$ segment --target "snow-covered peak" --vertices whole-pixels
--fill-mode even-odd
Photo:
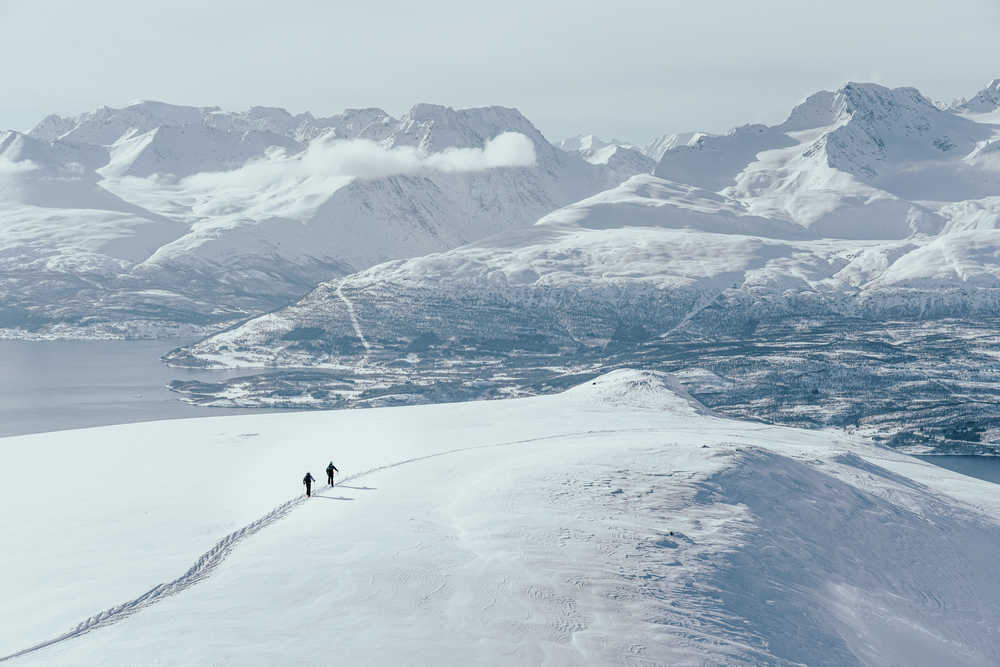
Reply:
[[[312,115],[307,113],[299,116],[294,116],[286,110],[281,108],[255,106],[242,113],[235,113],[218,110],[206,114],[203,120],[205,125],[227,131],[243,132],[248,130],[269,131],[288,137],[294,136],[299,128],[313,120]]]
[[[695,187],[662,179],[652,175],[635,175],[616,187],[552,212],[539,220],[535,226],[570,225],[585,229],[616,229],[626,227],[654,227],[666,229],[688,229],[721,234],[735,234],[786,239],[797,239],[809,236],[808,232],[795,224],[748,215],[744,207],[738,202],[720,194]]]
[[[788,118],[780,127],[785,131],[791,132],[832,125],[837,122],[838,116],[843,110],[842,97],[836,93],[824,90],[811,95],[793,109]]]
[[[619,369],[599,376],[566,391],[566,396],[584,400],[597,406],[619,408],[623,407],[655,410],[661,413],[674,414],[679,416],[710,415],[710,411],[687,392],[675,377],[664,372],[630,369]]]
[[[486,141],[506,132],[517,132],[525,135],[535,143],[537,149],[548,147],[549,154],[554,149],[528,119],[523,116],[517,109],[497,106],[462,109],[456,109],[441,105],[422,103],[414,106],[400,119],[398,131],[388,140],[390,145],[412,145],[430,153],[440,152],[449,148],[481,148]]]
[[[198,124],[183,126],[165,126],[121,140],[112,147],[110,162],[100,171],[106,176],[150,176],[154,174],[167,174],[182,177],[202,172],[215,172],[235,169],[254,159],[262,158],[272,149],[279,148],[288,153],[300,151],[303,146],[281,134],[265,130],[250,130],[242,132],[226,131]]]
[[[73,144],[58,141],[49,142],[15,131],[0,132],[0,159],[13,163],[22,163],[22,167],[51,172],[56,171],[65,171],[80,175],[107,161],[107,153],[101,147]]]
[[[666,134],[652,140],[642,149],[642,153],[653,160],[658,162],[668,150],[681,146],[690,146],[694,144],[702,137],[707,135],[702,132],[686,132],[674,134]]]
[[[56,114],[52,114],[47,116],[41,121],[30,131],[30,135],[35,138],[45,141],[53,141],[71,130],[76,126],[77,122],[75,118],[67,117],[63,117]]]
[[[0,158],[13,163],[17,163],[27,160],[38,162],[44,162],[48,156],[43,143],[19,132],[11,130],[0,135]]]
[[[57,138],[78,143],[85,143],[95,145],[110,145],[127,136],[134,134],[141,134],[162,126],[180,126],[201,123],[206,115],[218,112],[218,107],[199,107],[183,106],[154,101],[142,101],[120,108],[102,107],[92,112],[82,114],[74,119],[73,127]],[[51,121],[38,131],[40,135],[50,128],[58,126],[60,122]]]
[[[610,141],[606,141],[593,134],[587,134],[585,135],[576,135],[563,140],[559,143],[559,147],[563,150],[569,152],[578,152],[586,156],[593,155],[607,148],[616,147],[643,152],[639,148],[632,144],[615,139]]]
[[[973,113],[990,113],[1000,110],[1000,77],[991,81],[989,85],[970,99],[957,104],[954,108],[959,111],[963,111]]]
[[[691,140],[689,144],[679,145],[665,152],[654,173],[664,179],[690,184],[717,192],[732,184],[736,176],[763,151],[795,145],[795,141],[791,139],[780,129],[758,124],[751,124],[733,129],[726,135],[703,135]]]
[[[577,135],[565,139],[559,143],[559,147],[563,150],[569,152],[591,152],[608,146],[610,142],[605,142],[591,133],[586,135]]]
[[[620,176],[619,180],[623,180],[635,174],[651,173],[656,163],[645,155],[635,146],[614,140],[608,143],[592,134],[571,137],[560,142],[559,147],[564,151],[581,157],[590,164],[603,166],[607,167]]]
[[[797,222],[823,236],[838,238],[903,238],[915,233],[936,233],[945,223],[925,202],[952,202],[998,195],[1000,142],[992,125],[939,108],[914,88],[889,88],[877,84],[853,82],[834,92],[820,90],[795,107],[786,121],[777,126],[745,125],[724,136],[705,136],[665,151],[654,173],[663,178],[721,192],[743,203],[753,214]]]
[[[952,115],[943,111],[913,87],[904,87],[892,89],[878,84],[849,82],[837,92],[823,91],[817,92],[795,107],[786,121],[777,127],[783,131],[790,132],[835,126],[851,121],[865,123],[867,129],[883,132],[913,129],[924,131],[928,122]]]
[[[829,132],[815,148],[824,152],[830,166],[886,188],[895,193],[916,198],[954,199],[965,198],[964,194],[953,198],[939,194],[920,194],[910,175],[913,163],[922,162],[930,164],[944,160],[960,159],[974,151],[979,143],[988,139],[993,132],[989,128],[939,108],[913,88],[890,89],[874,84],[860,84],[850,83],[831,99],[833,112],[837,114],[838,127]],[[902,188],[896,173],[901,171],[907,182]]]
[[[316,120],[308,113],[293,115],[282,108],[255,106],[244,112],[225,111],[216,106],[199,107],[175,105],[157,101],[146,100],[133,103],[121,108],[104,107],[70,118],[51,115],[42,120],[30,133],[34,137],[49,141],[60,139],[76,143],[107,146],[124,141],[162,127],[186,127],[197,126],[238,133],[253,131],[271,132],[293,139],[308,135]]]
[[[328,117],[315,119],[311,130],[314,135],[332,133],[335,138],[348,139],[362,138],[377,141],[383,141],[394,132],[399,122],[383,110],[379,108],[371,107],[367,108],[348,108],[343,113]]]

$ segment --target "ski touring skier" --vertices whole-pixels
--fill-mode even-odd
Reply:
[[[302,480],[306,487],[306,493],[307,497],[311,497],[311,486],[315,479],[308,471]]]
[[[334,484],[334,477],[335,473],[339,474],[339,471],[333,463],[332,460],[327,467],[326,471],[328,479],[328,484],[332,487]]]

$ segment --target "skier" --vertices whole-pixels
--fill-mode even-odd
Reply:
[[[311,497],[311,485],[315,480],[311,473],[307,472],[303,479],[303,483],[305,484],[307,497]]]
[[[328,484],[332,487],[334,484],[334,474],[340,472],[333,463],[332,460],[327,467],[326,471],[328,478]]]

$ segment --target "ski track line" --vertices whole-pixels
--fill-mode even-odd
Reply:
[[[195,563],[181,576],[167,583],[161,583],[134,599],[107,609],[80,622],[72,629],[58,636],[5,656],[0,656],[1,663],[83,635],[100,628],[114,624],[170,596],[181,592],[205,579],[224,561],[241,541],[283,518],[297,507],[305,503],[308,498],[303,495],[286,501],[258,519],[227,535],[199,557]],[[370,468],[341,478],[340,484],[351,481],[382,471],[417,462],[467,451],[520,445],[543,441],[574,437],[585,437],[615,433],[663,431],[667,428],[638,428],[594,430],[557,434],[513,441],[463,447],[406,459]],[[328,485],[322,488],[336,488]]]
[[[343,292],[343,286],[342,284],[337,287],[337,296],[342,300],[346,307],[354,330],[357,336],[365,349],[365,354],[359,366],[364,366],[367,362],[371,351],[371,347],[364,334],[352,303]]]

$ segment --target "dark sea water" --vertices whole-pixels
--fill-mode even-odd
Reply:
[[[965,475],[1000,484],[1000,457],[992,456],[964,456],[942,455],[940,456],[924,456],[918,457],[926,461]]]
[[[184,379],[214,382],[245,374],[246,371],[182,369],[168,367],[159,360],[162,354],[188,341],[34,341],[0,340],[0,436],[151,420],[219,415],[231,415],[275,410],[236,410],[194,406],[181,402],[178,395],[165,388],[169,380]]]
[[[211,370],[168,367],[159,360],[162,354],[189,341],[30,341],[0,340],[0,436],[152,420],[281,411],[276,409],[242,409],[196,406],[181,402],[179,394],[169,391],[165,385],[173,380],[213,383],[247,375],[247,370]],[[1000,484],[1000,456],[920,456],[928,462],[967,475]]]

